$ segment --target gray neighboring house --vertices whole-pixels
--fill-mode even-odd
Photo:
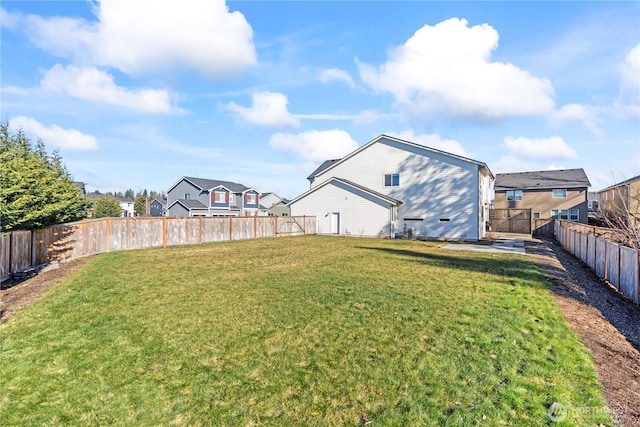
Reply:
[[[290,216],[290,208],[287,204],[289,200],[281,197],[275,193],[263,193],[261,196],[261,205],[263,206],[264,210],[268,216]]]
[[[185,176],[176,182],[167,192],[167,216],[175,217],[214,216],[258,216],[260,211],[260,192],[252,187],[248,187],[238,183],[228,181],[216,180]]]
[[[166,215],[167,207],[167,200],[165,199],[161,200],[159,199],[155,199],[150,203],[149,208],[149,215],[153,217],[161,217]]]
[[[588,189],[590,183],[583,169],[574,169],[552,170],[496,174],[494,187],[495,195],[494,209],[531,209],[533,219],[558,219],[569,220],[584,223],[588,223]]]

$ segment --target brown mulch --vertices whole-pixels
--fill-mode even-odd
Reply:
[[[640,307],[621,296],[616,290],[600,279],[584,264],[550,241],[533,239],[525,242],[526,253],[537,261],[547,274],[557,301],[567,322],[582,338],[583,342],[592,353],[604,389],[606,403],[615,421],[624,426],[640,426]],[[0,290],[0,323],[5,321],[49,291],[66,277],[84,266],[90,258],[83,258],[63,263],[56,268],[43,272],[8,289]]]
[[[591,351],[604,391],[606,403],[612,416],[616,422],[624,426],[640,426],[640,306],[626,299],[579,260],[551,241],[532,240],[524,242],[526,253],[535,259],[547,274],[559,306],[567,322],[582,338],[583,343]]]
[[[68,276],[81,268],[87,263],[90,258],[79,258],[69,262],[59,263],[56,268],[51,268],[12,286],[7,289],[0,290],[0,323],[5,322],[13,315],[23,309],[42,296]]]

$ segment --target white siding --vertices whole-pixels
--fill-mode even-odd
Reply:
[[[314,180],[312,186],[316,187],[331,177],[343,178],[404,202],[398,209],[398,230],[402,231],[404,225],[404,218],[421,218],[420,226],[415,228],[419,237],[475,240],[482,237],[479,233],[479,192],[478,165],[439,153],[429,151],[387,139],[381,139],[363,150],[334,167],[325,171]],[[384,174],[400,173],[400,185],[396,187],[384,187]],[[325,212],[330,210],[330,205],[324,204]]]
[[[317,233],[322,234],[331,234],[331,213],[339,213],[340,234],[346,235],[378,237],[382,234],[385,238],[390,236],[390,217],[391,211],[390,204],[359,190],[334,181],[298,200],[290,205],[292,216],[315,216],[317,221]]]

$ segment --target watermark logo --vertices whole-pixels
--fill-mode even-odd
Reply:
[[[548,411],[548,415],[551,421],[556,422],[561,422],[567,418],[568,411],[565,405],[559,402],[555,402],[549,406]]]

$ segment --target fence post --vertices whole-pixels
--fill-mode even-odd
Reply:
[[[232,221],[233,217],[229,217],[229,240],[231,241],[233,240],[232,225]]]

